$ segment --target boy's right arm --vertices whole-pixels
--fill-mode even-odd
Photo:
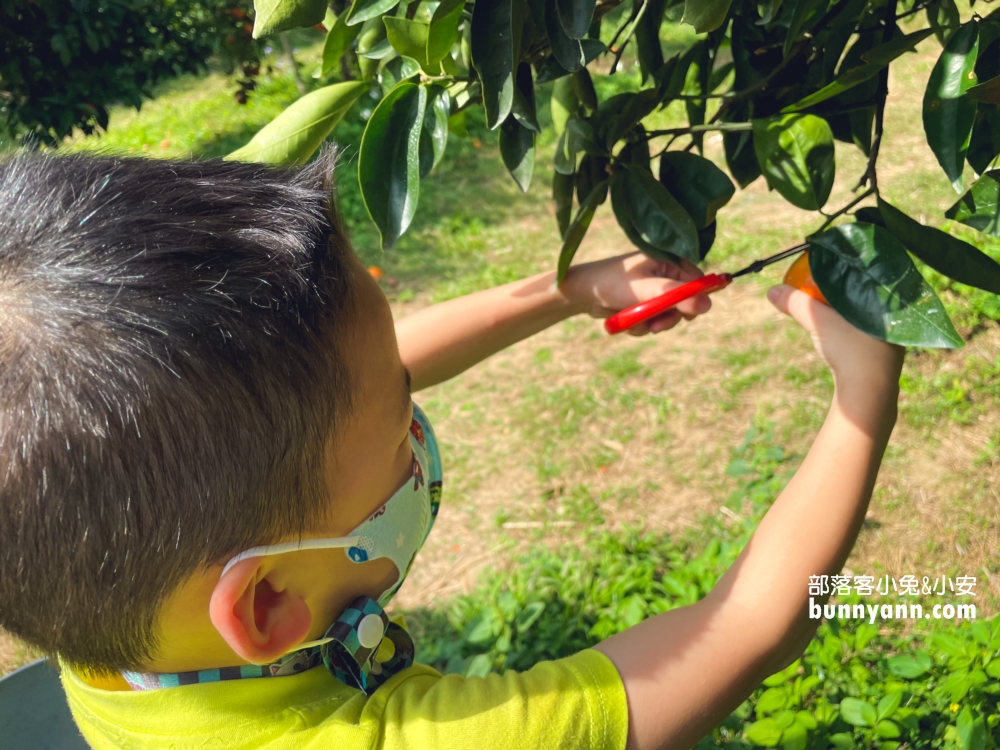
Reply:
[[[820,621],[808,619],[808,576],[839,573],[859,532],[884,450],[895,421],[902,350],[857,331],[830,308],[789,287],[779,286],[769,295],[776,307],[791,315],[812,334],[816,347],[834,372],[835,393],[829,414],[802,466],[772,506],[741,555],[706,598],[696,604],[660,614],[601,643],[596,648],[612,659],[623,681],[629,704],[628,748],[690,748],[740,704],[763,679],[795,659],[812,637]]]

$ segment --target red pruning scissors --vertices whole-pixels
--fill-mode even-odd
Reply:
[[[808,248],[808,244],[802,244],[761,260],[757,260],[736,273],[708,274],[670,290],[664,294],[620,311],[605,320],[604,326],[609,334],[617,334],[641,322],[663,313],[683,301],[701,294],[709,294],[727,287],[735,278],[748,274],[758,272],[769,265],[797,254]]]

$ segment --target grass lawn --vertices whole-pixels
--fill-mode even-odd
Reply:
[[[829,402],[833,382],[803,332],[772,309],[763,294],[785,271],[780,265],[715,295],[712,313],[655,338],[607,337],[597,320],[569,320],[416,397],[435,425],[444,455],[446,486],[438,523],[397,602],[433,631],[436,616],[477,589],[483,569],[515,579],[515,561],[569,541],[586,557],[609,554],[606,533],[637,527],[683,541],[697,558],[717,538],[738,538],[766,504],[746,500],[747,471],[760,481],[752,486],[772,499],[816,435]],[[938,283],[941,294],[968,343],[961,351],[911,352],[904,371],[901,415],[865,525],[848,567],[856,575],[976,576],[980,616],[994,613],[1000,588],[1000,331],[997,298]],[[471,121],[469,139],[452,136],[445,159],[421,187],[420,207],[412,227],[391,252],[383,254],[357,192],[355,157],[363,126],[360,112],[375,103],[364,100],[334,134],[345,148],[340,177],[342,205],[357,249],[365,262],[383,268],[382,285],[398,317],[424,306],[554,267],[559,241],[548,193],[551,176],[551,132],[542,133],[532,188],[523,195],[501,166],[494,133]],[[139,112],[115,110],[106,136],[74,140],[64,147],[175,158],[220,156],[236,148],[299,95],[287,70],[275,70],[240,108],[233,99],[234,85],[221,75],[184,78],[167,86]],[[923,139],[920,110],[923,88],[940,48],[933,37],[893,66],[879,181],[887,199],[935,225],[946,226],[942,212],[957,198]],[[746,262],[795,244],[820,222],[768,191],[762,179],[739,193],[720,216],[718,240],[708,259],[708,270],[735,270]],[[597,259],[631,250],[607,203],[599,209],[578,259]],[[838,143],[836,186],[828,207],[845,204],[864,169],[864,156],[854,148]],[[0,671],[7,671],[32,656],[15,639],[0,636]],[[318,57],[320,36],[299,33],[299,59],[309,71]],[[705,154],[721,162],[721,137],[707,137]],[[689,29],[664,27],[668,42],[687,41]],[[641,595],[623,622],[646,613]],[[599,92],[619,86],[613,77],[597,77]],[[676,120],[675,110],[655,114],[657,126]],[[1000,259],[1000,246],[984,247]],[[619,76],[637,75],[628,65]]]

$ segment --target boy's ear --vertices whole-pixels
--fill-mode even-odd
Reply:
[[[224,574],[214,588],[210,604],[210,616],[213,624],[231,648],[242,658],[252,663],[263,664],[273,662],[291,650],[307,637],[312,624],[311,613],[303,597],[274,583],[275,576],[264,574],[261,567],[264,558],[256,557],[240,561]]]

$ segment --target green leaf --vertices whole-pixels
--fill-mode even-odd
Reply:
[[[655,109],[660,102],[660,95],[657,89],[650,88],[634,93],[626,93],[606,102],[609,107],[613,106],[616,113],[605,138],[605,146],[610,151],[615,144]]]
[[[387,38],[392,47],[401,55],[415,60],[423,71],[434,76],[440,72],[440,67],[436,61],[432,66],[427,59],[428,36],[430,28],[429,24],[398,17],[384,16],[383,21],[386,27]]]
[[[437,166],[445,152],[448,140],[450,107],[450,98],[446,90],[438,84],[429,85],[424,120],[424,133],[429,136],[433,154],[433,161],[432,166]]]
[[[986,666],[985,671],[988,676],[996,679],[1000,679],[1000,659],[994,659]]]
[[[430,26],[427,41],[426,56],[428,61],[433,63],[440,61],[449,54],[453,45],[458,40],[458,31],[465,5],[464,0],[445,0],[435,10],[430,21]]]
[[[488,654],[478,654],[470,660],[464,674],[465,678],[480,677],[485,677],[492,671],[493,663]]]
[[[321,88],[306,95],[292,104],[256,134],[246,145],[227,156],[227,160],[243,161],[287,165],[300,165],[306,163],[361,94],[368,90],[369,86],[363,82],[346,82]]]
[[[322,57],[322,61],[319,72],[321,76],[328,75],[339,63],[341,59],[357,37],[361,30],[361,26],[347,26],[346,21],[346,13],[342,13],[334,22],[325,39]]]
[[[640,67],[643,85],[650,78],[656,78],[664,64],[663,52],[659,34],[662,22],[667,0],[646,0],[648,6],[641,21],[636,27],[633,35],[636,42],[636,52]]]
[[[877,721],[890,718],[899,706],[902,698],[902,691],[896,690],[885,695],[879,702],[877,706]]]
[[[783,731],[781,743],[784,750],[805,750],[808,743],[808,733],[800,724],[794,724]]]
[[[544,611],[545,607],[544,603],[536,601],[528,604],[519,612],[515,620],[516,627],[519,633],[526,633],[533,623],[537,621]]]
[[[685,0],[682,22],[692,25],[699,34],[715,30],[721,26],[726,19],[732,0]]]
[[[702,262],[714,244],[717,234],[717,221],[714,221],[706,227],[698,230],[699,250],[699,257]]]
[[[756,745],[767,747],[773,747],[779,744],[784,730],[778,726],[772,719],[762,719],[746,726],[745,735],[748,740]]]
[[[419,64],[412,58],[396,55],[381,67],[378,76],[383,95],[387,95],[398,83],[411,78],[419,74],[421,69]]]
[[[829,126],[824,119],[812,115],[791,114],[753,121],[753,141],[758,163],[771,188],[776,190],[793,205],[808,210],[820,210],[828,199],[835,177],[835,161],[833,136]]]
[[[976,714],[966,705],[960,713],[957,722],[958,737],[961,750],[985,750],[987,742],[987,732],[984,717]]]
[[[844,697],[840,704],[840,715],[847,723],[853,726],[866,727],[873,726],[877,720],[877,716],[875,708],[868,703],[857,698],[851,697]]]
[[[675,255],[657,249],[643,239],[633,224],[628,205],[628,200],[625,190],[625,184],[626,174],[625,170],[616,170],[613,175],[610,182],[610,194],[613,211],[620,226],[628,239],[639,249],[650,258],[669,261],[676,264],[680,261]],[[664,578],[666,585],[670,585],[673,579]],[[683,587],[677,584],[681,589],[678,594],[683,595]]]
[[[596,0],[556,0],[555,4],[557,8],[560,23],[567,36],[574,39],[583,39],[587,34],[592,22],[595,8]]]
[[[580,207],[575,217],[566,232],[560,251],[557,267],[557,285],[562,283],[568,271],[573,258],[581,243],[587,231],[599,204],[607,188],[607,180],[593,188],[592,193]]]
[[[695,264],[700,261],[697,228],[689,215],[660,182],[655,179],[647,170],[637,167],[627,167],[624,185],[629,214],[633,224],[643,240],[655,248],[686,259]]]
[[[664,151],[660,161],[659,178],[661,182],[690,215],[698,229],[704,229],[715,221],[717,211],[727,204],[735,193],[735,187],[729,177],[711,161],[701,156],[686,151]]]
[[[363,200],[370,216],[379,230],[383,249],[391,247],[408,227],[414,215],[419,197],[419,143],[424,121],[427,93],[426,89],[405,80],[386,95],[371,115],[362,138],[359,159],[359,181]]]
[[[966,95],[972,99],[989,104],[1000,105],[1000,76],[997,76],[984,82],[971,87],[966,91]]]
[[[927,141],[956,192],[962,193],[962,173],[975,119],[976,103],[963,95],[976,83],[975,66],[978,53],[979,26],[974,20],[962,26],[946,45],[932,71],[923,99],[923,121]]]
[[[359,34],[357,48],[358,62],[363,80],[371,80],[376,76],[379,64],[378,60],[367,56],[380,47],[385,47],[386,51],[391,52],[392,48],[388,43],[386,36],[386,27],[379,16],[368,20],[361,25],[361,30]]]
[[[787,706],[789,699],[788,693],[783,687],[771,687],[763,692],[755,707],[755,710],[758,716],[774,713],[783,709]]]
[[[568,75],[572,72],[562,65],[554,55],[549,55],[537,68],[536,83],[540,84],[555,80]],[[598,40],[590,39],[585,39],[580,42],[585,60],[584,65],[588,64],[606,51],[606,46]]]
[[[913,655],[907,654],[903,654],[891,657],[887,661],[889,670],[893,675],[907,679],[914,679],[926,673],[933,665],[933,660],[926,652],[917,652]]]
[[[558,171],[554,171],[553,176],[552,189],[553,199],[555,204],[557,223],[559,229],[560,237],[564,237],[569,226],[572,214],[574,183],[574,176],[562,174]]]
[[[785,37],[783,49],[784,56],[787,58],[793,46],[808,27],[808,22],[810,18],[818,9],[826,7],[827,3],[823,0],[798,0],[794,7],[789,23],[788,31]]]
[[[809,260],[811,273],[824,296],[839,313],[857,328],[879,339],[905,346],[936,347],[959,347],[965,344],[954,329],[940,301],[914,266],[902,245],[889,231],[872,224],[853,223],[841,225],[809,238]]]
[[[922,261],[941,273],[961,283],[976,287],[1000,295],[1000,264],[972,245],[935,228],[922,225],[885,201],[879,199],[879,210],[888,230],[912,253]]]
[[[959,201],[954,204],[945,214],[947,218],[959,221],[984,233],[1000,237],[1000,169],[985,172]]]
[[[894,722],[888,719],[884,719],[879,721],[874,727],[876,736],[889,739],[894,739],[901,736],[901,732],[898,725]]]
[[[551,0],[545,3],[545,27],[548,37],[552,54],[561,66],[570,72],[575,72],[583,68],[587,64],[582,43],[579,39],[570,37],[563,28],[555,2]]]
[[[535,90],[530,66],[526,63],[520,63],[517,70],[511,111],[513,116],[525,127],[535,132],[541,132],[536,113]]]
[[[471,28],[471,44],[472,60],[481,80],[483,104],[486,111],[488,128],[495,129],[506,120],[511,110],[514,92],[516,55],[520,46],[520,36],[524,9],[522,0],[495,0],[491,2],[477,3],[474,7]]]
[[[327,8],[327,0],[254,0],[254,16],[253,38],[257,39],[268,35],[301,27],[311,27],[324,21]]]
[[[926,12],[927,20],[942,46],[946,44],[958,29],[961,23],[960,14],[954,0],[940,0],[927,7]]]
[[[733,178],[740,187],[744,188],[756,180],[762,174],[756,157],[752,132],[742,131],[740,132],[723,132],[723,143],[727,166]],[[741,117],[747,116],[747,104],[737,106],[734,116]]]
[[[834,81],[817,91],[782,109],[781,113],[793,113],[809,108],[840,94],[874,77],[895,59],[913,48],[933,32],[929,28],[909,34],[898,36],[892,40],[877,46],[861,56],[865,63],[841,72]]]
[[[563,132],[570,117],[575,115],[579,106],[579,101],[571,78],[564,77],[557,80],[554,84],[550,104],[550,109],[554,132],[557,139]]]
[[[378,18],[398,5],[399,0],[354,0],[354,1],[348,13],[347,22],[348,25],[356,25],[374,19]]]
[[[577,198],[580,203],[584,202],[586,198],[597,184],[608,180],[608,167],[610,160],[605,156],[594,154],[585,154],[575,175],[575,181]],[[604,202],[603,197],[600,202]]]
[[[499,137],[499,147],[502,159],[506,167],[523,192],[527,192],[532,178],[534,163],[534,132],[525,126],[513,115],[509,115],[507,119],[501,126]]]
[[[567,121],[566,127],[557,144],[554,165],[555,169],[564,174],[575,174],[577,155],[582,151],[596,150],[594,140],[593,131],[589,123],[574,117]]]

